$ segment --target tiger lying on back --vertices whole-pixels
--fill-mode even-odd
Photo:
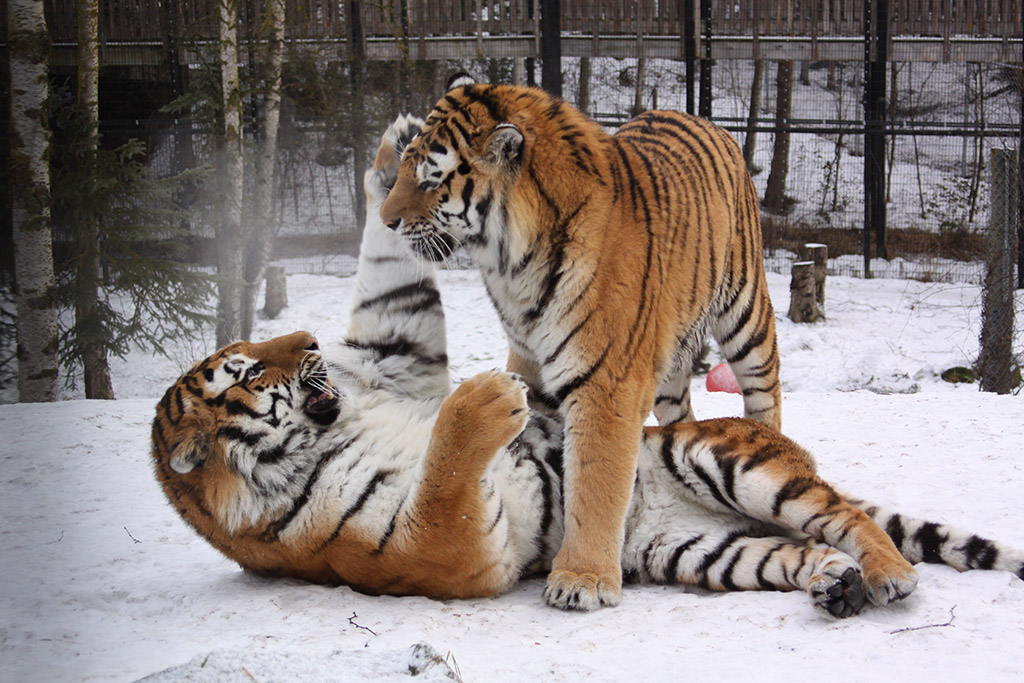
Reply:
[[[209,542],[248,571],[351,586],[368,593],[454,598],[495,595],[509,588],[520,576],[549,568],[563,535],[562,425],[543,411],[529,411],[523,382],[497,370],[471,378],[450,394],[443,315],[434,274],[370,210],[363,237],[351,323],[345,346],[327,361],[311,334],[300,332],[259,344],[239,341],[196,364],[170,387],[158,405],[151,436],[156,475],[173,507]],[[879,606],[908,595],[917,585],[911,562],[936,561],[959,568],[1008,569],[1024,579],[1024,553],[949,527],[917,521],[845,498],[816,476],[811,456],[772,429],[745,419],[721,419],[646,429],[640,439],[638,471],[629,505],[621,566],[627,578],[641,582],[694,584],[717,590],[805,590],[816,605],[841,618],[855,613],[866,600]],[[388,130],[366,182],[369,207],[377,206],[394,179],[397,155],[417,126],[414,119],[400,119]]]
[[[710,334],[718,342],[742,388],[745,415],[779,430],[781,418],[779,369],[774,316],[763,269],[758,198],[737,144],[726,131],[704,120],[671,111],[646,111],[610,135],[586,115],[538,88],[476,84],[457,76],[403,156],[397,182],[380,209],[383,220],[427,256],[459,244],[477,266],[510,342],[509,370],[524,376],[534,396],[559,413],[564,423],[567,529],[545,591],[548,604],[566,608],[573,601],[592,607],[617,604],[622,594],[619,558],[642,426],[652,409],[661,425],[693,420],[689,391],[692,362]]]

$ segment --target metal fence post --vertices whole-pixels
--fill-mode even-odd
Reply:
[[[542,88],[551,94],[561,97],[562,93],[561,55],[561,23],[561,0],[541,0],[541,36]]]
[[[887,258],[886,240],[885,169],[886,77],[888,29],[888,13],[887,0],[865,0],[865,50],[864,109],[865,130],[864,151],[864,257],[865,277],[870,277],[870,236],[873,231],[876,238],[876,254],[882,258]]]
[[[992,149],[991,154],[991,209],[983,300],[981,343],[979,366],[981,390],[1002,394],[1010,393],[1014,387],[1012,375],[1014,312],[1014,263],[1016,254],[1017,212],[1017,195],[1016,160],[1014,151],[1006,149]]]

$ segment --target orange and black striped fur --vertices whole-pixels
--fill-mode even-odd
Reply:
[[[628,122],[614,136],[562,100],[530,87],[477,85],[458,77],[404,154],[397,182],[381,209],[381,218],[424,255],[437,256],[462,245],[479,269],[510,341],[509,369],[525,377],[535,397],[560,414],[566,427],[566,534],[545,594],[554,606],[617,604],[622,591],[618,559],[642,426],[652,408],[661,425],[693,420],[689,392],[692,362],[709,334],[717,340],[743,389],[745,416],[779,429],[781,394],[774,317],[763,270],[758,200],[738,146],[725,131],[704,120],[675,112],[649,111]]]
[[[564,536],[561,420],[544,409],[528,410],[526,385],[512,375],[496,371],[472,377],[450,395],[444,320],[433,272],[370,212],[364,234],[351,321],[345,344],[327,356],[308,333],[299,332],[260,344],[236,342],[197,364],[172,385],[158,405],[151,435],[156,475],[173,507],[208,541],[247,570],[354,587],[367,592],[445,598],[495,595],[525,574],[548,569]],[[942,562],[958,568],[1008,569],[1024,579],[1024,553],[961,531],[853,503],[816,476],[812,458],[789,439],[756,422],[736,418],[646,428],[638,437],[638,469],[630,488],[623,549],[617,560],[628,579],[644,582],[697,584],[716,590],[806,590],[814,604],[839,617],[855,613],[865,601],[880,605],[909,594],[917,578],[908,560]],[[366,183],[369,207],[378,204],[394,179],[397,149],[418,129],[416,120],[401,118],[390,128]],[[570,599],[565,606],[582,609],[588,606]]]

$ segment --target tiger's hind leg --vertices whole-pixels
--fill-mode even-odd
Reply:
[[[659,534],[630,559],[624,561],[625,568],[643,581],[695,585],[719,591],[755,590],[806,591],[813,605],[843,619],[857,613],[865,602],[865,591],[860,566],[852,557],[827,545],[797,541],[787,537],[746,535],[743,529],[729,530],[728,524],[721,524],[717,530],[705,533],[681,532]],[[634,538],[626,546],[636,547],[638,539]]]
[[[864,511],[852,504],[816,475],[813,458],[795,443],[771,429],[751,421],[736,419],[720,419],[648,430],[641,453],[641,481],[658,490],[669,489],[683,500],[697,503],[714,513],[739,516],[766,523],[798,539],[809,537],[827,544],[850,555],[861,565],[868,599],[878,606],[908,596],[916,587],[918,575],[886,534]]]
[[[658,385],[653,411],[660,425],[665,426],[682,422],[692,422],[695,418],[691,403],[691,395],[690,388],[694,364],[699,358],[706,345],[706,324],[699,323],[690,327],[687,333],[681,338],[675,351],[671,369],[661,379]]]
[[[663,379],[658,388],[653,411],[660,425],[665,426],[681,422],[692,422],[695,418],[691,403],[690,392],[691,374],[688,366],[680,368]]]
[[[781,388],[779,374],[779,362],[774,315],[763,276],[748,283],[725,308],[713,323],[711,331],[735,376],[743,395],[745,416],[781,431]]]

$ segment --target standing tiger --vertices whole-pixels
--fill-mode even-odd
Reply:
[[[168,389],[158,405],[152,428],[152,453],[157,479],[177,512],[217,549],[249,571],[349,586],[368,593],[452,598],[497,595],[523,575],[549,568],[564,534],[562,424],[546,410],[529,411],[525,384],[510,374],[490,371],[464,382],[450,397],[444,319],[434,273],[370,212],[364,233],[347,342],[327,359],[310,333],[299,332],[262,343],[232,343],[192,367]],[[694,584],[717,590],[805,590],[814,604],[840,618],[854,614],[866,600],[879,605],[907,596],[916,586],[916,573],[907,560],[942,562],[957,568],[1008,569],[1024,579],[1024,553],[961,531],[871,507],[860,508],[816,476],[811,456],[772,429],[741,418],[647,428],[639,438],[638,470],[631,490],[621,568],[634,581]],[[419,128],[416,119],[401,118],[388,130],[366,182],[368,206],[376,208],[395,178],[398,152]]]
[[[535,88],[480,85],[458,75],[404,154],[397,181],[381,209],[381,218],[425,256],[438,255],[461,244],[479,269],[510,342],[509,370],[524,377],[538,399],[560,414],[565,424],[567,529],[544,594],[549,605],[589,609],[618,603],[621,597],[620,551],[641,431],[652,408],[661,425],[693,420],[689,391],[692,362],[710,332],[721,347],[743,391],[745,415],[779,430],[781,393],[774,316],[763,269],[758,200],[739,148],[726,132],[707,121],[675,112],[649,111],[628,122],[614,135],[560,99]]]

